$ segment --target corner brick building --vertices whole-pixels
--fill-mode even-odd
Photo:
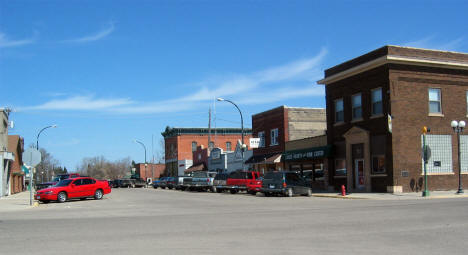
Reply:
[[[207,128],[173,128],[167,127],[165,131],[162,134],[165,141],[165,153],[166,175],[171,176],[184,176],[184,171],[193,165],[193,152],[196,151],[198,146],[202,145],[210,150],[216,147],[222,148],[223,150],[230,151],[234,149],[238,140],[241,140],[241,135],[242,133],[240,128],[212,128],[211,131]],[[249,140],[252,136],[252,130],[248,128],[244,128],[244,141],[248,149]],[[210,134],[210,142],[208,141]]]
[[[286,142],[325,134],[326,120],[325,109],[296,107],[281,106],[256,114],[252,115],[252,122],[253,136],[261,139],[259,147],[253,149],[253,156],[247,160],[246,164],[250,164],[252,168],[263,173],[267,171],[280,170],[286,169],[284,163],[281,159],[282,155],[285,151]]]
[[[432,130],[427,135],[427,144],[431,149],[432,155],[427,164],[429,190],[456,190],[458,186],[458,173],[457,136],[450,126],[452,120],[467,121],[468,111],[468,54],[461,53],[393,46],[385,46],[326,70],[325,77],[317,83],[325,85],[326,91],[327,123],[327,143],[334,146],[334,155],[329,158],[329,184],[337,188],[344,184],[350,191],[401,192],[421,191],[423,187],[422,126],[428,126]],[[463,186],[468,188],[468,132],[461,136],[461,161]]]

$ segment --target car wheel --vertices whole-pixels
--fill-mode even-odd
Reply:
[[[57,201],[60,203],[64,203],[67,199],[67,194],[64,192],[60,192],[57,196]]]
[[[154,189],[157,189],[157,186],[153,186]]]
[[[233,189],[231,189],[230,192],[232,194],[236,194],[237,192],[237,190]]]
[[[82,198],[79,199],[81,200],[86,200],[86,198],[84,197]]]
[[[270,193],[269,192],[265,192],[264,195],[265,197],[269,197],[270,195]]]
[[[290,188],[289,187],[286,191],[286,195],[287,197],[291,197],[295,194],[293,194],[293,190]]]
[[[216,192],[219,193],[223,192],[223,190],[221,189],[217,189]]]
[[[309,188],[307,191],[306,196],[308,197],[312,196],[312,189]]]
[[[160,188],[165,189],[167,187],[162,187]]]
[[[94,197],[97,201],[98,200],[102,199],[103,195],[103,194],[102,190],[99,189],[95,191]]]
[[[249,191],[249,194],[253,195],[254,196],[255,196],[257,192],[255,191]]]
[[[168,189],[172,190],[172,187],[168,187]]]

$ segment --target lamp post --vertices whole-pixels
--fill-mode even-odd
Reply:
[[[458,153],[458,159],[459,177],[459,181],[457,194],[463,194],[464,192],[462,187],[461,176],[461,159],[460,140],[460,133],[462,132],[466,125],[465,121],[458,121],[454,120],[451,122],[451,126],[456,133],[457,133]]]
[[[145,155],[144,157],[145,159],[145,178],[147,178],[147,173],[146,168],[147,168],[146,153],[146,146],[141,142],[135,139],[134,142],[137,143],[141,144],[143,146]],[[140,177],[141,179],[141,176]]]
[[[245,170],[244,167],[244,145],[245,147],[244,140],[244,132],[243,121],[243,117],[242,113],[240,109],[235,103],[230,100],[221,98],[217,98],[217,101],[224,101],[228,102],[232,104],[236,107],[240,114],[241,120],[241,139],[242,145],[241,143],[242,158],[242,162],[243,170]]]
[[[54,124],[55,125],[52,125],[42,128],[39,132],[37,136],[36,145],[36,149],[39,150],[39,144],[38,146],[39,142],[38,144],[40,134],[45,130],[49,128],[55,128],[58,126]]]

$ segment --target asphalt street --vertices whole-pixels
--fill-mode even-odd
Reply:
[[[115,189],[102,200],[91,200],[44,204],[25,210],[3,212],[0,216],[0,254],[184,254],[388,254],[468,254],[468,199],[398,200],[372,200],[356,199],[348,200],[314,197],[264,197],[259,195],[206,193],[142,188],[138,189]]]

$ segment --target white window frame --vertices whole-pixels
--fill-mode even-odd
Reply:
[[[227,141],[226,144],[226,151],[232,151],[232,143],[229,141]]]
[[[196,141],[192,141],[192,152],[194,152],[198,149],[197,148],[198,145]]]
[[[371,92],[371,112],[373,116],[383,115],[383,100],[382,87],[378,87],[380,88],[372,89]],[[378,91],[380,91],[380,100],[375,102],[374,93]],[[380,102],[381,108],[380,107],[380,112],[374,112],[375,109],[374,104]],[[362,98],[361,99],[362,101]]]
[[[428,91],[428,108],[429,114],[433,114],[440,115],[442,114],[442,111],[441,88],[429,88]],[[439,112],[431,112],[431,101],[432,103],[437,102],[439,105]],[[431,100],[430,95],[431,91],[438,91],[438,100]]]
[[[344,102],[343,98],[339,98],[339,99],[334,100],[334,110],[335,114],[334,116],[335,120],[334,118],[335,123],[340,123],[344,122]],[[341,102],[341,106],[342,110],[341,111],[337,111],[337,106],[338,102]],[[339,112],[342,112],[342,118],[341,120],[337,120],[337,116]]]
[[[274,146],[279,145],[278,136],[278,128],[274,128],[276,129],[271,129],[270,132],[270,139],[271,137],[270,142],[270,146]]]
[[[362,99],[362,93],[358,93],[353,95],[352,95],[351,99],[352,113],[352,119],[355,120],[359,120],[363,118],[363,114]],[[358,97],[358,95],[360,99],[359,102],[359,106],[355,106],[354,103],[354,98]],[[362,116],[356,117],[355,114],[354,110],[358,108],[360,108],[360,115]]]
[[[260,138],[259,147],[265,147],[265,131],[261,131],[259,132],[258,133],[258,138]]]
[[[210,141],[208,145],[209,152],[210,151],[215,147],[213,146],[215,146],[213,141]]]

